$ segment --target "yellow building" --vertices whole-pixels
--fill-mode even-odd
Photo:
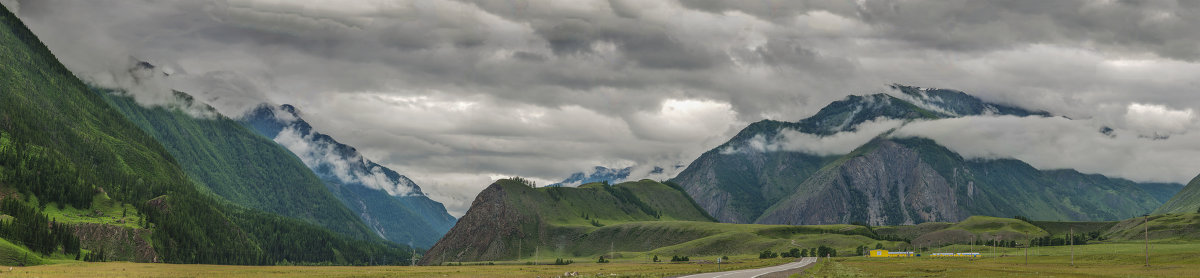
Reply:
[[[914,252],[892,252],[885,250],[880,249],[878,250],[872,250],[866,255],[869,257],[911,257],[915,256]]]

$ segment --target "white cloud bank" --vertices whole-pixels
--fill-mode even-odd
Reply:
[[[1126,123],[1129,128],[1134,129],[1145,135],[1160,135],[1164,136],[1174,134],[1183,133],[1187,131],[1189,127],[1193,125],[1194,117],[1192,109],[1176,110],[1163,105],[1132,103],[1128,107],[1125,116]]]
[[[352,157],[347,158],[338,153],[333,145],[326,142],[314,142],[311,135],[302,135],[297,130],[287,127],[278,134],[274,140],[295,154],[310,168],[316,168],[327,167],[335,178],[346,184],[360,183],[370,188],[381,190],[392,196],[405,196],[412,193],[412,185],[406,181],[391,181],[379,167],[373,167],[363,172],[362,167],[367,164],[365,159],[360,155],[356,154]]]
[[[793,129],[786,129],[780,130],[778,135],[773,138],[766,138],[760,134],[753,137],[742,146],[728,146],[719,151],[723,154],[729,154],[747,151],[764,152],[784,151],[799,152],[821,156],[839,155],[846,154],[865,144],[874,138],[904,125],[906,121],[880,117],[870,121],[863,122],[855,126],[855,131],[840,132],[825,136],[801,132]]]
[[[892,137],[922,137],[931,139],[966,158],[988,159],[1009,158],[1021,160],[1039,169],[1073,169],[1086,173],[1097,173],[1112,177],[1119,177],[1137,181],[1186,183],[1200,172],[1200,133],[1178,134],[1162,140],[1152,140],[1119,129],[1112,138],[1098,131],[1104,126],[1091,120],[1073,120],[1057,117],[973,116],[967,117],[910,123],[894,132]],[[1143,106],[1130,105],[1130,113],[1135,114],[1141,113]]]

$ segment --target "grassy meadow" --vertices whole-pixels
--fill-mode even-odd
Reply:
[[[921,257],[917,258],[886,258],[840,257],[818,263],[807,271],[794,277],[1193,277],[1200,272],[1200,244],[1168,241],[1151,241],[1151,267],[1144,267],[1143,245],[1137,242],[1106,243],[1075,246],[1075,266],[1071,266],[1070,246],[1030,248],[1029,265],[1025,265],[1024,248],[998,248],[995,254],[988,247],[973,247],[986,255],[979,259]],[[380,266],[364,267],[342,266],[236,266],[180,264],[149,264],[120,262],[98,263],[68,262],[30,267],[0,268],[0,275],[47,277],[76,277],[82,274],[95,277],[153,277],[176,276],[217,277],[555,277],[567,272],[577,272],[583,277],[663,277],[716,271],[715,257],[693,257],[689,263],[651,263],[642,258],[615,259],[612,263],[579,262],[569,265],[526,265],[519,262],[498,262],[494,265],[468,263],[461,266]],[[733,256],[731,263],[722,264],[722,270],[755,268],[787,263],[790,259],[759,259],[751,255]],[[967,245],[952,245],[929,252],[969,252],[972,247]]]
[[[1200,273],[1200,243],[1160,242],[1151,241],[1150,267],[1145,267],[1144,245],[1138,242],[1109,243],[1074,246],[1074,265],[1072,267],[1071,246],[1038,247],[1029,249],[1028,265],[1026,265],[1025,248],[1000,248],[993,254],[989,247],[976,247],[975,251],[983,253],[985,257],[978,259],[918,257],[914,258],[885,258],[843,257],[820,263],[809,271],[795,277],[1040,277],[1194,277]],[[967,252],[972,247],[955,245],[937,249],[930,252]]]
[[[152,264],[119,262],[97,263],[74,262],[30,267],[15,267],[11,271],[6,267],[0,270],[0,276],[67,277],[77,277],[84,275],[91,277],[177,277],[181,276],[196,277],[499,277],[556,277],[568,272],[576,272],[583,277],[663,277],[717,271],[714,257],[704,257],[685,263],[655,263],[633,260],[616,260],[612,263],[578,262],[568,265],[527,265],[514,262],[500,262],[496,265],[430,266],[368,266],[364,267],[350,266],[245,266],[178,264]],[[732,258],[732,262],[721,264],[721,270],[727,270],[766,267],[790,262],[791,259],[760,259],[744,256]]]
[[[824,225],[802,226],[735,224],[688,221],[635,221],[590,228],[589,239],[570,242],[571,247],[562,249],[547,245],[525,246],[520,260],[451,263],[437,266],[244,266],[177,264],[148,264],[123,262],[87,263],[61,258],[37,258],[41,266],[0,268],[4,275],[44,277],[75,277],[81,275],[105,277],[161,277],[166,276],[239,277],[556,277],[568,272],[576,272],[585,277],[663,277],[717,271],[716,259],[722,256],[731,257],[720,270],[756,268],[781,264],[794,260],[789,258],[758,259],[757,254],[763,250],[782,252],[792,248],[811,248],[822,245],[836,248],[841,256],[819,263],[796,277],[1010,277],[1193,277],[1200,273],[1200,242],[1178,232],[1192,230],[1200,214],[1151,216],[1151,267],[1144,267],[1144,244],[1133,235],[1144,229],[1139,222],[1132,220],[1117,222],[1040,223],[1036,226],[1009,218],[973,217],[958,223],[930,223],[913,226],[874,227],[876,234],[952,241],[963,235],[1021,234],[1061,236],[1063,228],[1077,227],[1081,230],[1108,228],[1104,234],[1114,236],[1105,241],[1095,240],[1085,245],[1028,248],[1028,266],[1024,248],[993,248],[989,246],[954,244],[931,248],[915,258],[870,258],[853,256],[855,247],[882,244],[886,249],[897,250],[919,247],[902,241],[879,240],[863,235],[872,228],[853,225]],[[29,253],[20,246],[0,242],[0,261]],[[983,258],[930,258],[928,254],[937,252],[980,252]],[[596,254],[605,254],[609,248],[616,250],[611,263],[597,263]],[[690,262],[668,263],[673,255],[690,256]],[[574,260],[571,265],[549,265],[559,258]],[[662,245],[654,248],[639,247],[653,241]],[[651,262],[656,254],[662,262]],[[678,242],[662,243],[683,237]],[[539,265],[526,264],[535,260]]]

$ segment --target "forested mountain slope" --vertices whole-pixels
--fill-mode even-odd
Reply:
[[[348,264],[393,263],[408,257],[408,249],[373,242],[350,240],[310,224],[239,207],[222,205],[209,196],[198,191],[184,171],[165,148],[110,106],[54,58],[53,54],[8,9],[0,9],[0,157],[0,188],[5,188],[4,203],[21,203],[44,212],[45,208],[90,208],[94,195],[107,195],[117,202],[131,205],[147,220],[143,228],[150,231],[149,238],[158,256],[157,261],[184,263],[272,264],[285,260],[295,262],[327,262]],[[5,214],[21,216],[15,223],[32,223],[37,217],[21,211],[17,206],[4,206]],[[33,238],[59,237],[65,233],[48,231]],[[26,225],[23,227],[47,227],[43,225]],[[30,206],[34,201],[45,206]]]
[[[418,185],[405,176],[365,158],[353,147],[340,143],[332,137],[318,132],[303,119],[295,107],[288,105],[275,106],[261,105],[242,118],[241,122],[262,135],[288,147],[296,155],[302,158],[305,164],[323,180],[328,190],[355,213],[376,233],[393,242],[427,248],[439,240],[455,224],[456,219],[448,213],[442,204],[429,198]]]
[[[284,216],[300,219],[357,239],[370,239],[376,237],[359,218],[328,192],[323,182],[292,153],[270,140],[243,126],[238,122],[218,114],[207,105],[194,103],[192,96],[176,91],[174,102],[180,102],[182,107],[196,107],[210,109],[212,118],[198,118],[171,107],[158,106],[148,108],[138,104],[132,97],[124,96],[120,91],[98,90],[99,93],[120,112],[161,143],[180,165],[202,188],[238,205]]]

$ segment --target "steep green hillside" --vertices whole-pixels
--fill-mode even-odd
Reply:
[[[19,265],[23,265],[28,266],[44,264],[47,261],[38,254],[29,250],[25,247],[14,244],[4,239],[0,239],[0,265],[12,266]]]
[[[1198,176],[1190,181],[1187,186],[1172,197],[1156,210],[1155,209],[1154,214],[1179,213],[1193,213],[1200,212],[1200,176]]]
[[[47,48],[8,9],[0,9],[0,157],[0,189],[12,189],[16,194],[6,194],[5,204],[20,204],[34,197],[48,205],[87,209],[91,206],[94,194],[103,192],[118,202],[133,205],[152,231],[150,237],[160,261],[183,263],[269,264],[284,260],[306,262],[339,262],[363,264],[386,260],[394,262],[405,256],[407,250],[367,242],[348,240],[312,225],[259,213],[241,211],[219,204],[208,195],[200,193],[166,149],[109,105],[57,61]],[[42,224],[15,229],[23,233],[38,232],[30,238],[44,240],[61,234],[40,232]],[[38,219],[33,216],[17,216],[17,220],[27,222]],[[32,244],[33,249],[54,249],[41,244]],[[14,213],[14,209],[6,208],[4,213]]]
[[[367,239],[376,237],[356,215],[344,206],[325,187],[324,183],[292,153],[270,140],[245,127],[240,123],[218,114],[210,119],[192,117],[176,108],[158,107],[148,108],[140,105],[132,98],[113,91],[96,90],[114,107],[148,134],[159,141],[177,161],[187,174],[206,190],[239,205],[310,222],[339,233],[360,239]],[[202,107],[212,109],[202,104],[196,105],[190,95],[176,91],[175,100],[185,107]]]
[[[288,105],[273,106],[262,104],[242,117],[241,123],[265,137],[277,140],[288,140],[289,151],[305,159],[306,166],[325,182],[326,187],[347,207],[351,209],[371,230],[386,239],[396,243],[409,244],[421,248],[427,248],[437,242],[454,224],[456,219],[448,214],[444,206],[425,195],[417,185],[406,177],[384,166],[367,159],[354,148],[339,142],[332,137],[315,131],[301,116],[294,106]]]
[[[1177,214],[1152,215],[1148,217],[1136,217],[1118,222],[1104,233],[1106,237],[1116,240],[1130,240],[1137,241],[1144,240],[1148,231],[1149,239],[1157,241],[1161,240],[1186,241],[1200,240],[1200,213],[1185,213]]]
[[[643,249],[685,242],[690,238],[706,236],[711,232],[671,228],[635,229],[625,225],[629,223],[686,221],[699,221],[711,223],[711,218],[677,187],[648,180],[610,185],[599,183],[586,184],[577,188],[563,187],[534,188],[518,180],[504,179],[496,182],[480,193],[464,217],[436,244],[432,247],[423,259],[425,263],[437,263],[444,259],[454,261],[512,259],[533,255],[524,251],[535,249],[581,256],[594,254],[606,244],[637,245],[640,241]],[[649,239],[663,239],[649,234],[671,234],[680,236],[659,242],[648,242]]]

